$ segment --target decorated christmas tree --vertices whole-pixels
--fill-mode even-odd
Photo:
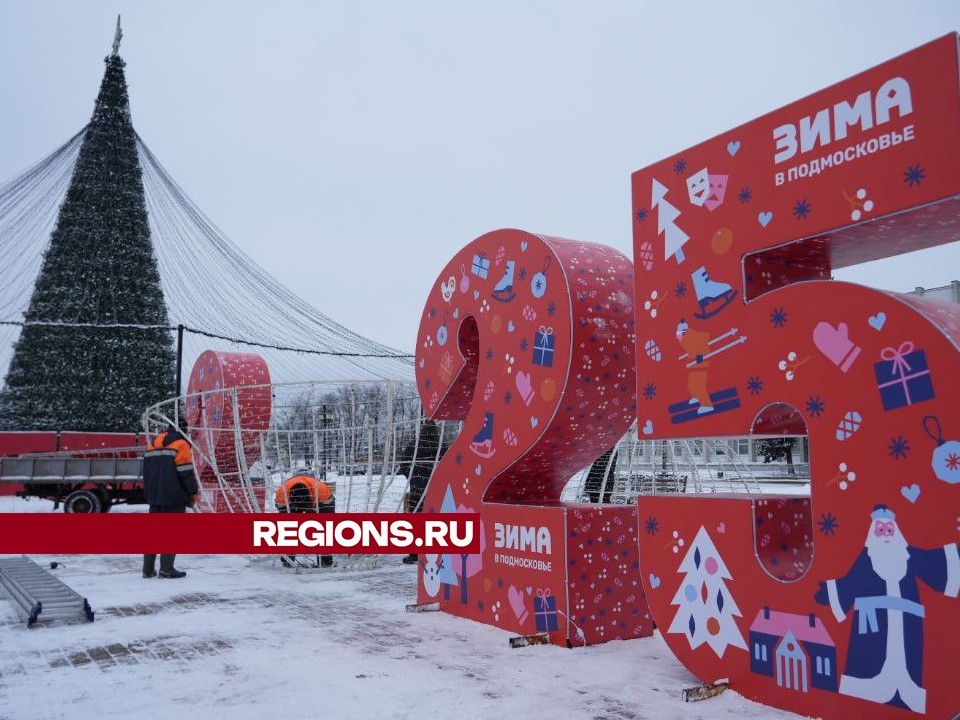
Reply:
[[[677,570],[686,575],[672,601],[679,608],[667,632],[685,634],[694,649],[707,642],[720,658],[728,645],[743,649],[747,647],[734,618],[740,617],[741,613],[726,584],[732,577],[705,528],[701,527]]]
[[[131,118],[123,61],[119,55],[119,21],[113,51],[105,60],[106,69],[91,121],[85,129],[81,149],[38,277],[0,397],[0,430],[37,430],[137,431],[141,414],[147,406],[174,394],[174,354],[172,336],[148,223],[141,172]]]

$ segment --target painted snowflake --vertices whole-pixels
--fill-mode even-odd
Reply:
[[[659,524],[655,517],[649,516],[645,523],[645,527],[647,534],[653,535],[657,533],[659,529]]]
[[[637,210],[635,216],[636,220],[640,222],[644,222],[647,218],[648,212],[647,208],[644,207]]]
[[[750,202],[752,198],[752,190],[748,187],[742,187],[738,195],[739,202],[742,204],[746,204]]]
[[[925,178],[925,170],[921,165],[917,164],[909,167],[903,174],[904,176],[904,181],[910,188],[916,185],[920,185]]]
[[[747,388],[750,394],[756,395],[761,393],[763,389],[763,383],[762,379],[758,376],[751,376],[747,382]]]
[[[519,346],[521,352],[525,352],[529,346],[528,342],[526,338],[522,339]]]
[[[512,401],[512,394],[510,391],[506,391],[503,397],[503,401],[505,405],[510,405]]]
[[[839,525],[837,517],[828,512],[829,513],[821,514],[820,519],[818,522],[820,531],[826,536],[835,535]]]
[[[455,461],[457,465],[461,465],[463,460],[463,456],[462,453],[457,453],[455,457]]]
[[[653,400],[656,394],[656,388],[655,384],[651,382],[646,384],[643,390],[643,394],[645,399],[649,401]]]
[[[770,321],[775,328],[780,328],[784,327],[788,320],[788,313],[783,307],[774,309],[770,316]]]
[[[814,396],[810,396],[806,402],[806,408],[807,414],[811,417],[820,417],[825,409],[825,403],[818,394]]]
[[[796,219],[799,220],[806,219],[809,215],[811,211],[811,204],[805,199],[796,202],[793,208],[792,212]]]
[[[887,447],[890,457],[894,459],[906,459],[910,449],[908,440],[902,436],[892,437],[889,445]]]
[[[687,292],[687,287],[686,282],[680,281],[677,285],[674,291],[676,298],[684,298]]]
[[[550,316],[554,316],[556,312],[556,305],[554,302],[550,302],[547,307],[547,314]]]
[[[679,175],[685,172],[687,166],[686,161],[682,158],[678,158],[674,164],[674,172]]]
[[[518,272],[518,276],[521,281],[526,279],[528,272],[526,268],[525,267],[521,267]]]
[[[947,468],[951,471],[956,471],[960,466],[960,454],[954,452],[949,454],[946,458],[945,461]]]
[[[488,348],[485,353],[485,357],[487,361],[492,361],[495,355],[493,348]]]

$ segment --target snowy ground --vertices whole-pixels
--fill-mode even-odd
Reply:
[[[0,720],[222,718],[249,720],[276,718],[476,719],[529,717],[580,720],[797,718],[746,700],[730,691],[705,702],[686,704],[680,698],[681,687],[695,683],[658,637],[568,650],[547,645],[511,650],[504,631],[438,613],[407,614],[403,607],[415,597],[416,569],[388,556],[375,569],[341,568],[297,574],[268,559],[231,556],[182,556],[176,564],[189,572],[184,580],[141,579],[139,556],[32,556],[43,567],[55,559],[62,564],[52,572],[89,599],[97,615],[94,623],[42,625],[28,630],[6,599],[0,599]],[[52,503],[0,498],[0,511],[52,511]]]
[[[679,690],[693,681],[658,637],[571,650],[547,646],[509,650],[506,632],[438,613],[406,614],[403,607],[414,595],[416,569],[390,557],[377,569],[295,574],[266,559],[188,555],[177,562],[189,575],[179,581],[145,580],[139,576],[139,558],[127,556],[36,556],[41,565],[55,559],[66,564],[52,572],[90,599],[97,613],[96,622],[40,626],[30,630],[16,618],[9,603],[0,601],[0,718],[12,720],[67,718],[223,718],[261,720],[265,717],[302,718],[458,718],[529,717],[637,719],[778,718],[796,717],[749,702],[731,692],[701,703],[683,704]]]

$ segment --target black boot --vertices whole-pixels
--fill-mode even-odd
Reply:
[[[418,554],[410,554],[402,559],[402,564],[417,564],[418,560]]]
[[[156,564],[156,555],[148,555],[144,554],[143,559],[142,574],[143,578],[151,578],[156,577],[155,562]]]
[[[165,570],[160,569],[159,574],[159,578],[168,579],[175,579],[182,578],[186,576],[186,572],[175,569]]]

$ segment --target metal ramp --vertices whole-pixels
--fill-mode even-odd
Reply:
[[[28,627],[33,627],[38,621],[58,620],[81,620],[94,621],[94,613],[86,599],[26,556],[0,559],[0,585],[10,598],[21,619],[25,619]]]

